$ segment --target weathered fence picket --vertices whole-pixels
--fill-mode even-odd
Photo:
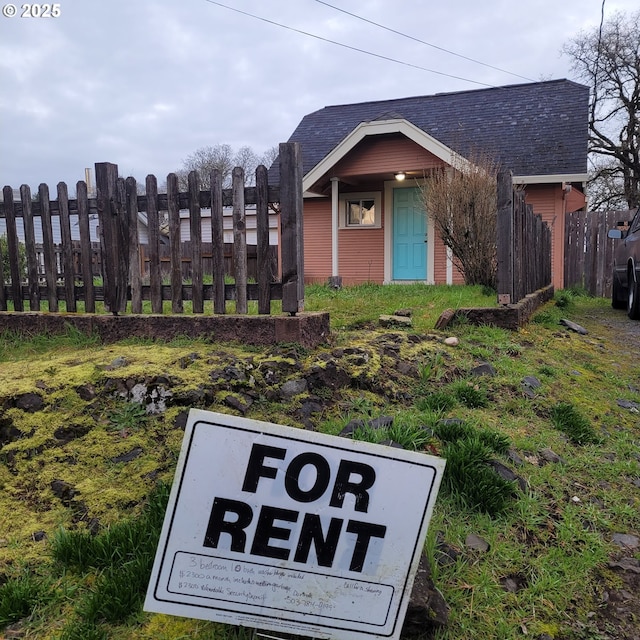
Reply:
[[[538,214],[534,214],[531,205],[526,205],[524,192],[513,189],[512,172],[502,172],[498,175],[497,192],[498,204],[497,225],[497,278],[498,300],[499,304],[513,304],[536,291],[551,284],[551,231]]]
[[[593,212],[579,211],[567,214],[565,225],[565,254],[564,277],[565,287],[581,287],[587,290],[591,295],[599,297],[611,297],[613,258],[616,241],[607,237],[608,230],[629,223],[633,217],[635,210],[612,210]]]
[[[142,313],[144,300],[149,300],[152,313],[163,313],[164,300],[170,300],[172,313],[183,313],[183,300],[191,300],[193,313],[204,313],[205,300],[213,300],[213,313],[226,314],[226,300],[235,300],[237,313],[247,313],[247,300],[258,300],[258,313],[269,314],[271,300],[283,299],[283,311],[292,315],[302,310],[304,298],[302,250],[302,167],[298,144],[284,143],[281,147],[280,187],[268,185],[266,167],[258,167],[255,187],[245,187],[242,169],[234,169],[232,189],[222,189],[222,174],[215,169],[211,175],[210,189],[200,192],[198,172],[190,172],[188,192],[179,192],[176,174],[168,174],[166,193],[158,193],[156,176],[146,176],[146,195],[137,195],[137,184],[133,178],[119,179],[117,164],[96,163],[96,198],[89,198],[86,183],[81,181],[76,184],[76,198],[69,198],[66,183],[57,184],[57,199],[51,201],[47,184],[40,184],[37,200],[33,200],[28,186],[22,185],[20,202],[14,202],[11,186],[3,189],[4,202],[0,202],[0,217],[5,219],[10,273],[3,273],[0,261],[0,311],[6,311],[10,301],[15,311],[23,311],[25,299],[31,311],[40,310],[40,301],[46,298],[49,311],[58,311],[58,300],[64,300],[67,312],[78,312],[77,301],[84,301],[84,311],[94,313],[99,299],[112,314],[126,313],[129,300],[131,313]],[[256,246],[248,247],[246,241],[246,205],[256,205]],[[281,210],[278,252],[269,242],[269,209]],[[233,207],[233,248],[230,252],[224,241],[224,207]],[[211,249],[202,240],[204,219],[201,209],[211,207]],[[180,212],[189,210],[189,243],[182,242]],[[91,216],[98,217],[98,245],[91,238]],[[145,217],[149,242],[141,242],[138,224]],[[256,283],[248,283],[248,260],[256,261],[255,273]],[[165,247],[168,251],[169,285],[163,283]],[[39,219],[42,241],[37,245],[34,221]],[[24,245],[26,268],[20,266],[20,243]],[[79,229],[80,240],[72,239],[72,221]],[[19,237],[16,220],[22,217],[23,237]],[[271,261],[282,255],[282,264],[274,268]],[[225,284],[225,276],[235,277],[235,284]],[[213,284],[204,284],[205,276],[211,274]],[[273,276],[282,272],[283,282],[277,282]],[[94,277],[102,278],[102,286],[94,284]],[[188,267],[188,279],[182,269],[185,263]],[[160,232],[166,216],[167,230]],[[185,255],[185,245],[189,245],[189,255]]]

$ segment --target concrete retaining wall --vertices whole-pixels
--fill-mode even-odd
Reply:
[[[255,345],[266,345],[281,342],[298,343],[306,347],[315,347],[329,337],[329,313],[301,313],[294,316],[204,315],[122,315],[118,316],[106,315],[45,313],[37,312],[0,312],[0,331],[9,330],[25,336],[41,334],[62,334],[70,326],[83,333],[97,335],[103,342],[112,342],[132,337],[170,340],[180,336],[209,339],[213,341],[234,341]]]

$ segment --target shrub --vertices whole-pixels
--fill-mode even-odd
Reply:
[[[443,447],[442,456],[447,460],[443,482],[444,489],[468,508],[485,512],[491,515],[499,514],[505,510],[512,498],[514,491],[514,483],[504,479],[495,472],[489,465],[493,451],[476,435],[468,438],[460,439],[448,443]]]
[[[8,251],[8,241],[6,235],[2,235],[0,238],[0,254],[2,257],[2,273],[5,283],[9,283],[11,274]],[[19,265],[19,272],[21,277],[26,276],[26,252],[24,243],[18,243]]]
[[[421,411],[429,411],[443,413],[451,409],[455,405],[456,401],[455,397],[448,393],[443,391],[437,391],[418,399],[416,403],[417,408]]]
[[[600,442],[600,439],[589,421],[570,403],[562,402],[551,409],[551,420],[554,426],[568,436],[573,443],[580,445]]]
[[[476,428],[462,421],[442,421],[435,427],[435,434],[445,443],[441,455],[447,460],[443,481],[443,488],[466,507],[493,515],[500,513],[506,509],[514,493],[515,484],[500,477],[489,464],[494,454],[504,454],[509,446],[508,438],[496,432]]]
[[[47,582],[35,575],[31,571],[25,570],[19,577],[10,579],[0,586],[0,629],[10,624],[30,615],[34,608],[52,597],[52,590]]]
[[[102,621],[113,623],[122,622],[141,608],[151,571],[169,494],[169,485],[159,484],[150,495],[141,516],[118,523],[93,536],[85,532],[60,530],[52,539],[52,556],[60,563],[80,570],[99,569],[101,572],[92,589],[78,604],[76,611],[87,628],[93,630],[96,624]],[[94,638],[102,638],[100,629],[96,628]],[[70,640],[77,636],[68,636]]]
[[[480,387],[464,381],[461,381],[453,385],[454,392],[458,400],[464,405],[469,408],[483,408],[488,406],[489,402],[487,392]]]

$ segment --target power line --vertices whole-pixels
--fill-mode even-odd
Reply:
[[[510,71],[503,69],[464,55],[455,52],[404,33],[345,10],[322,0],[315,0],[316,2],[341,12],[345,14],[375,26],[385,30],[446,53],[486,67],[526,80],[534,82],[532,79]]]
[[[209,3],[264,22],[279,27],[310,37],[354,51],[408,67],[451,78],[491,88],[497,88],[493,85],[431,69],[372,52],[339,42],[308,32],[293,27],[262,17],[255,15],[213,0],[204,0]]]

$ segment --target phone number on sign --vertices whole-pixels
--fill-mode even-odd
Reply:
[[[2,16],[9,18],[17,17],[24,18],[56,18],[61,16],[61,6],[59,3],[51,4],[23,4],[18,7],[14,4],[9,3],[2,6]]]

